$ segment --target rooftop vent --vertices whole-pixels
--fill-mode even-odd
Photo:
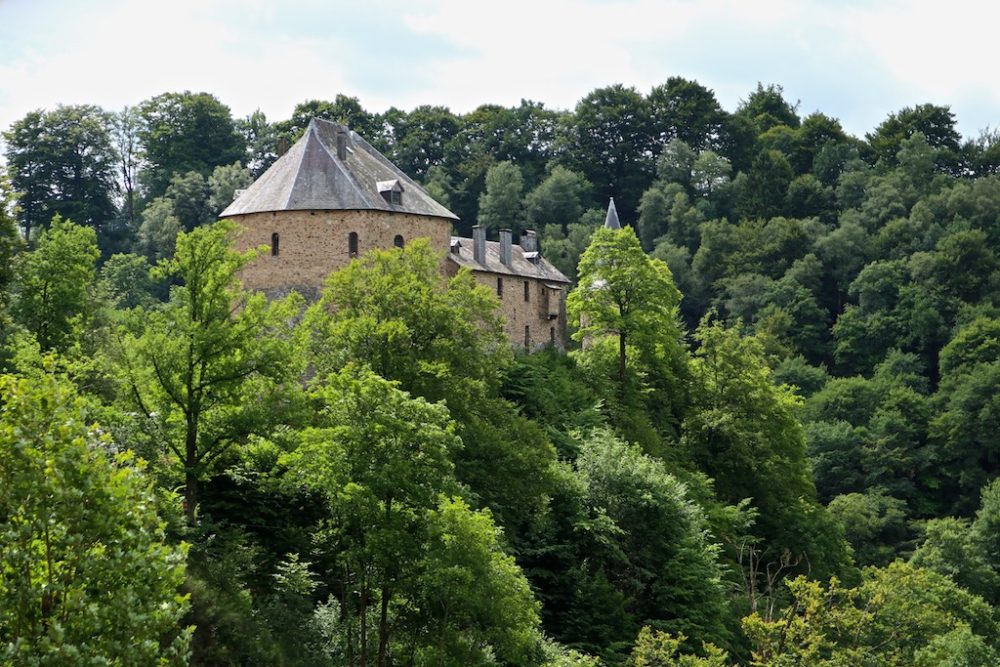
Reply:
[[[337,132],[336,142],[337,148],[337,158],[342,161],[346,159],[347,155],[347,143],[348,137],[345,131],[342,130]]]

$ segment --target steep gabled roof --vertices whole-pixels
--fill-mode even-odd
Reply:
[[[605,222],[604,227],[610,229],[616,230],[621,228],[613,197],[610,199]]]
[[[448,259],[473,271],[487,272],[496,274],[538,279],[553,283],[571,283],[568,278],[537,252],[524,252],[520,245],[511,244],[511,266],[504,265],[500,258],[500,243],[496,241],[486,241],[484,263],[477,262],[474,256],[474,240],[470,238],[451,236],[451,251],[447,254]]]
[[[238,195],[219,217],[225,217],[252,213],[291,210],[379,210],[431,216],[457,220],[457,216],[438,203],[417,184],[356,133],[345,126],[314,118],[301,138],[248,188]],[[403,193],[399,203],[390,203],[380,192],[388,181],[396,181],[394,189]],[[344,159],[338,158],[337,133],[345,133],[346,149]]]

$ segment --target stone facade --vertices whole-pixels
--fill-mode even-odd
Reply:
[[[265,251],[242,270],[241,278],[246,288],[276,295],[294,290],[311,299],[317,298],[327,276],[350,263],[350,234],[357,233],[357,252],[361,254],[374,248],[391,248],[396,242],[396,236],[401,236],[404,243],[419,237],[428,237],[433,248],[448,248],[451,226],[450,221],[437,217],[372,210],[334,210],[292,211],[254,213],[230,217],[239,228],[234,247],[240,251],[265,245]],[[277,234],[278,250],[276,255],[271,252],[273,234]]]
[[[566,287],[535,278],[500,274],[487,271],[473,270],[473,274],[477,281],[495,292],[500,300],[501,311],[505,320],[505,332],[514,347],[535,351],[551,345],[561,352],[565,350],[566,314],[565,301]],[[447,270],[453,275],[459,268],[455,263],[449,263]]]
[[[234,222],[238,230],[233,246],[240,251],[263,246],[263,253],[241,270],[244,287],[275,297],[296,291],[312,301],[319,296],[327,276],[369,250],[401,246],[417,238],[428,238],[430,246],[441,253],[443,274],[452,275],[464,266],[472,271],[478,281],[498,293],[506,323],[506,332],[513,346],[534,350],[549,344],[564,350],[566,325],[565,293],[570,281],[539,254],[534,232],[524,232],[523,247],[513,244],[510,230],[501,230],[501,242],[486,242],[485,229],[474,227],[475,240],[451,237],[452,225],[458,218],[357,134],[345,126],[313,118],[302,137],[219,215]]]

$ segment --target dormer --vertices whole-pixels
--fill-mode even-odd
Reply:
[[[402,201],[403,187],[397,178],[392,180],[382,181],[377,181],[377,188],[379,193],[386,202],[392,205],[401,205]]]

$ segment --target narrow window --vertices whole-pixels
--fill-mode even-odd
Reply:
[[[523,284],[523,294],[525,303],[530,301],[530,288],[529,281],[525,280]]]
[[[530,345],[530,329],[529,325],[525,325],[524,330],[524,345],[525,349],[528,349]]]
[[[355,232],[350,232],[348,240],[348,250],[350,258],[354,258],[358,257],[358,234]]]
[[[280,251],[279,243],[280,239],[279,237],[279,233],[275,232],[271,234],[271,256],[278,256]]]
[[[555,327],[550,327],[550,343],[555,346],[556,338]]]
[[[500,297],[504,296],[503,295],[503,278],[498,276],[497,279],[497,295]]]
[[[404,240],[402,235],[396,235],[394,238],[394,246],[398,248],[402,248],[404,245]]]

